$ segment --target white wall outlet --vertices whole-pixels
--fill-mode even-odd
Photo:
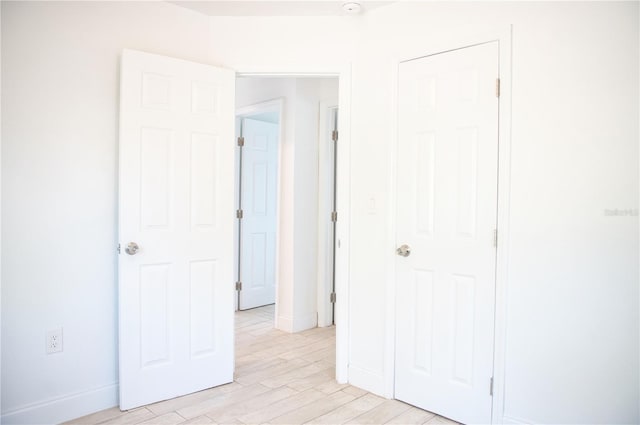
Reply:
[[[57,329],[51,330],[46,332],[46,353],[51,354],[63,351],[63,331],[61,327]]]

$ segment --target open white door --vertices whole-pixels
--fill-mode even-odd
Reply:
[[[233,235],[234,93],[235,75],[232,71],[141,52],[124,50],[121,64],[119,219],[119,364],[120,408],[125,410],[233,381],[233,294]]]
[[[241,181],[240,194],[242,215],[240,230],[241,234],[240,275],[241,288],[239,292],[239,309],[244,310],[275,303],[276,232],[277,224],[277,181],[279,124],[244,118],[241,125],[241,132],[245,142],[241,149]]]
[[[494,42],[444,53],[402,63],[399,70],[399,120],[397,220],[398,257],[396,263],[397,282],[395,384],[396,398],[463,423],[491,423],[491,394],[494,342],[494,306],[496,249],[494,244],[497,210],[498,100],[496,93],[496,79],[498,75],[498,45]]]

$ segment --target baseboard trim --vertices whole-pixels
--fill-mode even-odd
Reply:
[[[348,371],[348,378],[351,385],[361,388],[379,396],[387,398],[385,394],[384,376],[362,367],[350,363]]]
[[[313,312],[301,317],[294,317],[293,324],[293,332],[298,332],[317,327],[318,322],[317,317],[317,312]]]
[[[76,393],[66,395],[31,404],[7,411],[2,414],[1,421],[3,425],[17,424],[57,424],[84,416],[95,412],[113,407],[118,405],[118,383],[113,383],[108,385]]]
[[[285,332],[292,333],[293,331],[293,319],[290,317],[282,316],[278,316],[277,318],[275,328],[281,330]]]
[[[291,317],[281,316],[277,317],[276,326],[277,329],[290,333],[293,333],[302,331],[316,327],[318,323],[317,318],[317,312],[312,312],[303,317]]]

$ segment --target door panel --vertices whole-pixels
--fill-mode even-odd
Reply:
[[[125,49],[122,56],[120,122],[119,239],[122,251],[119,257],[119,342],[120,408],[128,409],[230,382],[233,378],[233,235],[233,183],[228,177],[233,175],[234,137],[234,73],[227,70]],[[139,251],[133,255],[125,253],[129,241],[139,244]]]
[[[191,168],[190,183],[190,209],[191,213],[190,222],[192,230],[196,231],[199,229],[213,229],[216,225],[216,197],[217,187],[219,183],[217,178],[218,160],[217,162],[219,141],[217,135],[209,134],[196,133],[191,136],[190,157]]]
[[[498,43],[489,43],[402,63],[399,70],[399,125],[397,209],[397,243],[411,246],[411,256],[397,258],[396,398],[464,423],[489,423],[491,419],[490,381],[493,371],[495,264],[496,254],[493,239],[497,213],[498,103],[495,93],[495,80],[498,75]]]
[[[277,216],[277,167],[279,126],[277,124],[245,118],[242,122],[242,135],[246,143],[242,146],[241,205],[243,212],[241,235],[240,278],[242,285],[239,300],[239,309],[242,310],[275,303],[275,264]]]
[[[217,261],[213,260],[205,260],[203,261],[190,261],[190,268],[190,339],[191,357],[200,357],[215,353],[216,347],[216,331],[214,325],[216,321],[215,301],[217,297],[216,290],[216,281]]]

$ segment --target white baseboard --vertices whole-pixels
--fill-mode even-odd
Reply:
[[[286,332],[293,333],[302,331],[316,327],[318,323],[317,318],[317,313],[313,312],[308,314],[301,317],[297,317],[291,318],[292,317],[281,316],[277,317],[276,324],[276,328]]]
[[[293,331],[293,319],[290,317],[283,316],[279,316],[276,318],[276,322],[275,326],[276,328],[285,332],[292,333]]]
[[[114,383],[105,386],[77,393],[62,396],[31,404],[7,411],[2,413],[1,422],[4,425],[17,424],[57,424],[84,416],[95,412],[113,407],[118,405],[118,384]]]
[[[302,315],[298,317],[294,317],[293,324],[293,332],[298,332],[317,327],[318,322],[317,317],[317,312],[313,312],[305,315]]]
[[[379,374],[362,367],[350,363],[348,371],[348,378],[351,385],[361,388],[379,396],[387,398],[386,395],[383,374]]]

